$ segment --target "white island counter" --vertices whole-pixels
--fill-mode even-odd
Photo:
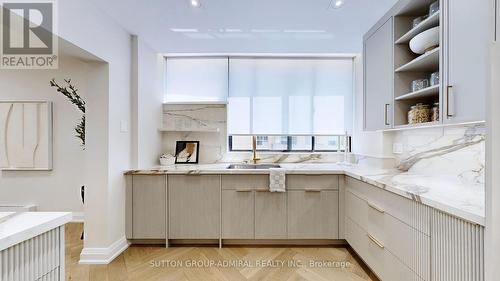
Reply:
[[[26,212],[20,213],[0,212],[0,280],[4,281],[45,280],[64,280],[64,225],[72,220],[72,214],[64,212]]]

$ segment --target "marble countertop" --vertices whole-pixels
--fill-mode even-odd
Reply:
[[[471,222],[485,226],[484,195],[484,184],[469,182],[456,175],[430,175],[405,172],[395,169],[383,169],[367,166],[361,166],[350,164],[336,163],[338,164],[279,164],[285,169],[287,174],[341,174],[346,175],[421,203]],[[153,168],[153,169],[129,171],[125,174],[142,175],[185,174],[268,174],[270,170],[249,170],[227,169],[228,164],[202,164],[200,165],[176,165]]]
[[[9,212],[0,212],[0,251],[8,248],[46,232],[52,229],[56,228],[69,222],[72,218],[72,214],[67,212],[23,212],[19,213]]]

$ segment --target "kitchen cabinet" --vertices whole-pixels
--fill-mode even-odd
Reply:
[[[413,280],[432,281],[484,281],[484,227],[463,220],[409,199],[352,178],[347,176],[345,182],[345,235],[348,242],[356,252],[380,279],[386,281]]]
[[[226,190],[222,190],[222,239],[254,239],[254,210],[255,206],[254,197],[254,190],[246,188],[248,189]]]
[[[485,101],[488,88],[490,62],[488,58],[491,39],[489,24],[490,1],[477,1],[472,5],[468,0],[446,0],[445,12],[445,45],[446,49],[445,62],[446,67],[445,80],[445,87],[442,100],[444,100],[443,115],[443,123],[448,124],[485,120]]]
[[[169,239],[219,239],[220,235],[220,216],[221,212],[220,203],[220,175],[168,175],[169,221]]]
[[[314,189],[305,189],[303,190],[293,190],[288,191],[288,198],[287,202],[288,210],[288,239],[338,239],[338,191]]]
[[[267,191],[265,192],[255,192],[255,239],[287,239],[287,193],[272,193]]]
[[[126,205],[127,219],[127,239],[166,239],[166,176],[133,175],[127,177],[127,201]]]
[[[394,73],[393,56],[393,18],[391,17],[377,29],[366,37],[364,41],[364,126],[366,130],[377,130],[392,128],[393,110],[393,77]]]

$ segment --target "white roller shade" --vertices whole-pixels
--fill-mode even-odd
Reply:
[[[350,132],[352,123],[353,66],[353,59],[333,59],[315,58],[311,59],[291,58],[230,58],[229,65],[228,134],[342,134],[346,131]]]
[[[165,102],[213,102],[226,101],[228,89],[228,57],[214,58],[205,57],[201,58],[187,58],[179,57],[177,58],[167,58],[166,68],[165,93]]]

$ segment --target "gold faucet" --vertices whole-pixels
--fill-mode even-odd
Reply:
[[[252,161],[255,165],[261,159],[257,157],[256,149],[257,151],[257,138],[254,134],[252,137]]]

